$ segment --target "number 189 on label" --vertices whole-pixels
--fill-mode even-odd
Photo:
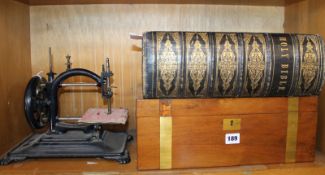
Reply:
[[[225,134],[225,144],[239,144],[240,142],[240,133],[229,133]]]

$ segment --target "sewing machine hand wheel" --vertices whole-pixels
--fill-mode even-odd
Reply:
[[[40,129],[46,126],[49,120],[49,106],[46,91],[46,80],[43,78],[37,76],[33,76],[35,77],[32,77],[27,86],[25,90],[24,106],[25,110],[25,115],[27,119],[28,122],[33,129]]]

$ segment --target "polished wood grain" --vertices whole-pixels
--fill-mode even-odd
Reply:
[[[0,1],[0,36],[1,40],[0,45],[0,102],[0,154],[2,154],[29,134],[31,131],[26,121],[24,114],[23,100],[24,90],[27,83],[31,76],[30,42],[29,17],[29,7],[26,5],[19,2],[8,0]]]
[[[309,23],[310,17],[309,19],[310,12],[308,7],[309,5],[309,1],[307,0],[302,0],[304,1],[294,2],[286,5],[285,10],[285,17],[284,28],[285,32],[296,33],[310,33],[309,28],[310,28]]]
[[[189,103],[189,100],[187,99],[172,100],[172,116],[193,116],[197,117],[207,115],[223,115],[228,114],[226,115],[237,114],[239,115],[244,114],[249,114],[256,113],[254,114],[263,113],[280,113],[287,112],[288,108],[287,106],[288,102],[286,98],[226,98],[222,98],[220,99],[192,99]]]
[[[138,167],[143,167],[143,169],[150,169],[154,166],[154,169],[159,169],[160,163],[159,159],[160,155],[160,143],[158,138],[160,137],[160,125],[159,114],[159,100],[151,100],[147,102],[143,100],[137,100],[137,108],[136,112],[137,120],[137,127],[136,125],[137,131],[137,154],[141,155],[138,159]],[[141,149],[146,148],[148,149]]]
[[[173,168],[186,168],[203,167],[226,166],[249,164],[282,163],[284,159],[286,129],[287,127],[286,122],[287,116],[285,112],[281,114],[255,114],[247,115],[205,116],[189,117],[183,116],[181,117],[177,116],[173,117]],[[228,118],[237,118],[241,119],[241,131],[223,131],[222,126],[223,120]],[[241,140],[240,144],[230,145],[225,145],[225,133],[237,133],[240,132]]]
[[[288,98],[229,98],[225,99],[178,99],[168,100],[170,105],[172,120],[172,168],[190,168],[243,165],[273,163],[284,163],[285,159],[288,119],[288,112],[295,112],[288,109]],[[166,100],[137,100],[137,114],[141,114],[144,116],[137,116],[138,134],[138,169],[159,169],[159,119],[162,113],[158,111],[157,106],[162,106]],[[300,162],[313,161],[316,138],[317,106],[317,97],[300,97],[297,110],[298,116],[296,156],[295,161]],[[241,129],[232,131],[223,130],[223,119],[241,119]],[[225,145],[225,133],[241,133],[241,143],[234,145]],[[144,111],[148,111],[151,116],[145,115]]]
[[[137,118],[145,117],[158,116],[159,114],[159,100],[137,100],[137,108],[136,112]]]
[[[137,163],[138,161],[138,167],[142,167],[142,169],[159,169],[160,165],[160,143],[159,139],[160,135],[160,122],[159,117],[155,116],[151,116],[153,117],[140,117],[137,121],[137,154],[142,156],[138,157]]]
[[[298,127],[297,137],[296,160],[298,162],[304,162],[313,161],[315,157],[316,138],[317,118],[317,112],[300,112],[299,114]]]
[[[319,0],[309,0],[308,2],[308,6],[305,6],[306,11],[308,12],[308,16],[305,16],[304,19],[309,22],[308,25],[309,26],[308,31],[310,33],[316,33],[320,34],[324,39],[325,35],[325,25],[324,21],[325,11],[325,1]],[[324,88],[323,86],[323,90],[320,96],[319,101],[319,105],[318,112],[319,110],[318,121],[317,133],[318,145],[318,149],[324,152],[325,150],[325,99],[325,95]],[[310,19],[305,19],[307,17]]]
[[[172,100],[171,105],[172,116],[184,116],[182,115],[191,116],[214,115],[221,115],[228,114],[226,115],[235,114],[240,114],[238,115],[247,114],[251,114],[253,113],[258,114],[279,113],[283,113],[288,111],[288,98],[279,98],[269,97],[267,98],[234,98],[212,99],[194,99],[188,104],[188,99],[184,99]],[[309,112],[316,112],[318,103],[317,102],[317,96],[313,96],[309,97],[300,98],[299,103],[299,111]],[[153,103],[156,101],[150,101],[149,103]]]
[[[310,33],[319,34],[325,38],[325,25],[324,21],[325,11],[325,1],[321,0],[305,0],[303,1],[295,2],[288,4],[285,9],[285,23],[284,28],[286,32]],[[325,151],[325,126],[324,128],[325,122],[325,96],[324,89],[320,95],[319,101],[318,116],[317,139],[317,146],[321,151]]]
[[[215,4],[236,5],[263,5],[280,6],[284,5],[286,2],[286,0],[191,0],[189,1],[183,0],[133,0],[19,0],[17,1],[22,1],[31,5],[53,5],[74,4]],[[297,1],[299,0],[295,0],[293,1]]]
[[[34,6],[30,7],[31,19],[31,45],[32,73],[34,74],[42,70],[48,72],[48,47],[52,47],[54,62],[54,71],[59,73],[65,70],[65,58],[66,54],[72,55],[72,67],[82,67],[100,74],[101,66],[106,56],[111,58],[111,68],[114,73],[111,84],[118,87],[114,90],[113,107],[123,107],[129,109],[129,128],[135,128],[136,99],[142,99],[142,57],[141,40],[130,40],[129,33],[141,34],[146,31],[157,30],[181,30],[204,31],[228,31],[265,32],[283,32],[284,7],[262,6],[248,6],[236,5],[232,6],[180,4],[137,4],[133,5],[123,4],[109,4],[105,5],[70,5],[48,6]],[[74,116],[83,114],[89,107],[106,107],[99,93],[94,89],[86,93],[81,92],[82,88],[71,88],[65,90],[60,97],[60,116]],[[86,81],[84,78],[76,78],[68,81]]]
[[[282,6],[288,4],[295,3],[304,0],[193,0],[189,1],[183,0],[173,0],[175,1],[169,0],[15,0],[17,1],[25,3],[31,5],[54,5],[75,4],[214,4],[235,5],[248,5],[269,6]]]
[[[309,96],[311,97],[307,97],[299,98],[299,108],[298,106],[299,111],[304,112],[317,112],[318,110],[319,104],[318,100],[319,102],[319,97],[317,96]]]
[[[14,1],[21,2],[26,4],[30,4],[30,1],[28,0],[16,0]]]

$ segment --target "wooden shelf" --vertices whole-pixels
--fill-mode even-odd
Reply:
[[[283,6],[286,4],[300,1],[302,0],[193,0],[189,1],[185,0],[16,0],[30,5],[57,5],[78,4],[211,4],[232,5],[249,5],[270,6]]]
[[[219,175],[240,175],[244,174],[257,175],[267,174],[288,175],[325,174],[325,155],[318,153],[317,152],[316,161],[311,163],[284,164],[268,165],[240,166],[216,168],[191,169],[187,169],[155,171],[138,171],[137,169],[136,152],[135,143],[132,143],[130,148],[131,158],[131,163],[125,165],[121,165],[116,162],[93,158],[87,158],[79,159],[75,158],[47,159],[32,159],[11,164],[7,166],[0,166],[0,174],[20,175],[41,174],[97,174],[103,173],[104,174],[152,174],[156,173],[165,174],[213,174],[217,173]]]

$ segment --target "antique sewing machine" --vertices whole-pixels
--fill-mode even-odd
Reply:
[[[100,76],[91,71],[80,68],[71,69],[70,57],[67,55],[67,70],[55,77],[55,73],[52,70],[52,59],[50,50],[50,70],[48,74],[48,80],[39,75],[32,77],[27,86],[25,92],[25,97],[24,101],[25,109],[25,114],[28,122],[35,132],[16,147],[7,153],[5,157],[0,160],[0,164],[4,165],[29,158],[76,157],[99,157],[110,160],[115,160],[122,164],[130,163],[130,157],[127,148],[127,143],[132,140],[132,136],[125,132],[111,132],[103,129],[102,123],[88,123],[72,122],[67,118],[68,122],[62,118],[58,116],[58,90],[63,87],[70,86],[96,86],[101,89],[101,96],[107,101],[108,107],[105,115],[111,115],[112,111],[111,106],[112,88],[110,84],[110,77],[114,74],[110,71],[109,58],[106,59],[106,64],[102,66],[102,72]],[[64,83],[65,80],[75,76],[84,76],[92,79],[95,83]]]

